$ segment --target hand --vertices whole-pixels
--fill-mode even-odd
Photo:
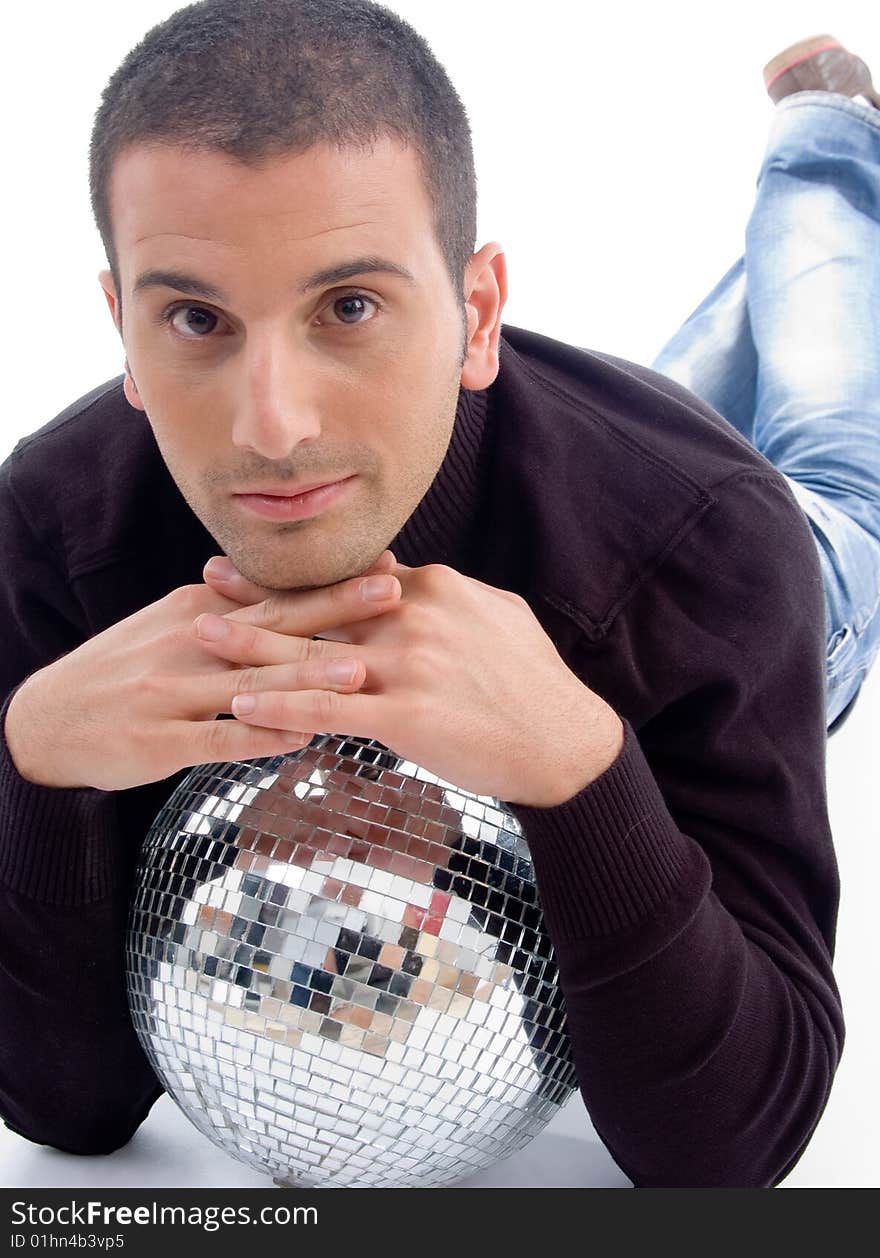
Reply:
[[[4,734],[18,774],[35,784],[60,788],[91,787],[104,790],[121,790],[162,779],[182,768],[200,764],[277,755],[304,744],[287,731],[215,719],[220,712],[229,712],[232,695],[251,677],[201,647],[191,632],[192,619],[200,613],[230,614],[242,610],[243,602],[203,585],[184,585],[111,627],[27,678],[15,693],[7,711]],[[313,596],[305,595],[301,622],[307,635],[321,627],[328,598],[351,620],[380,613],[389,601],[368,603],[357,594],[361,576],[321,592],[320,610]],[[334,643],[301,643],[302,663],[285,671],[289,683],[315,687],[336,685],[323,672],[327,661],[347,651]],[[368,572],[385,572],[395,561],[387,551]],[[287,659],[291,660],[291,639],[286,639]],[[306,608],[314,607],[311,622]]]
[[[623,725],[616,713],[569,670],[524,599],[437,564],[413,569],[397,562],[393,571],[401,590],[373,618],[352,618],[340,585],[302,593],[268,592],[235,573],[216,587],[248,606],[220,617],[201,617],[202,623],[226,622],[226,637],[203,645],[218,657],[244,667],[232,711],[247,725],[312,734],[320,732],[375,738],[398,754],[463,789],[511,802],[550,807],[572,797],[614,762],[623,744]],[[340,645],[337,659],[349,661],[355,673],[351,690],[304,688],[299,677],[306,633]],[[247,693],[255,699],[253,710],[245,714],[239,703]],[[205,582],[216,581],[206,567]]]

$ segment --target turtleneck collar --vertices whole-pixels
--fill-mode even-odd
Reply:
[[[405,565],[415,567],[438,562],[461,570],[470,547],[469,538],[479,508],[484,449],[488,432],[487,413],[487,391],[461,389],[449,446],[431,485],[390,546],[396,558]]]

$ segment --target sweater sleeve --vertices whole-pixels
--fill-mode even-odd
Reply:
[[[162,1090],[137,1041],[126,1006],[123,945],[130,871],[120,832],[119,796],[91,788],[63,790],[38,786],[19,776],[5,739],[6,716],[13,694],[28,676],[73,649],[89,636],[60,555],[52,552],[35,533],[16,501],[11,482],[11,459],[0,470],[0,613],[4,626],[4,649],[0,657],[0,1115],[9,1128],[33,1141],[74,1153],[107,1153],[127,1142]]]
[[[530,844],[547,928],[554,944],[578,1080],[594,1126],[620,1166],[638,1187],[771,1186],[783,1179],[800,1156],[826,1103],[843,1040],[842,1016],[831,964],[839,887],[825,800],[824,609],[816,550],[801,512],[778,478],[751,472],[725,487],[718,503],[642,587],[615,629],[615,651],[626,657],[626,677],[639,679],[652,705],[630,722],[622,708],[639,709],[596,652],[576,671],[624,715],[624,745],[615,763],[570,800],[550,810],[513,806]]]

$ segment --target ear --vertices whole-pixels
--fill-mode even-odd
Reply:
[[[117,329],[121,334],[120,315],[120,309],[114,279],[111,271],[107,269],[100,272],[98,278],[106,300],[114,323]]]
[[[98,277],[114,323],[122,336],[121,319],[121,308],[112,273],[109,269],[100,272]],[[125,362],[124,393],[130,405],[139,410],[146,410],[139,394],[127,358]]]
[[[507,273],[505,256],[498,242],[490,242],[474,255],[466,268],[464,280],[464,294],[467,319],[467,352],[461,375],[461,385],[467,389],[480,389],[488,387],[496,378],[499,368],[499,340],[501,328],[501,314],[507,298]]]

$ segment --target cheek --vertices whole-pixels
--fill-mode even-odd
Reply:
[[[125,341],[128,357],[141,397],[149,411],[177,422],[180,410],[195,411],[216,404],[216,400],[225,394],[231,356],[218,351],[201,352],[173,345],[166,327],[153,328],[147,321],[129,329]]]
[[[194,486],[201,482],[204,470],[217,462],[219,454],[216,432],[212,436],[200,422],[190,405],[183,407],[159,403],[155,409],[148,407],[148,416],[156,442],[163,459],[176,482],[180,485]]]
[[[228,403],[228,392],[218,380],[211,379],[206,372],[181,371],[179,367],[141,355],[137,364],[131,363],[139,393],[158,446],[169,466],[210,466],[212,461],[222,456],[219,447],[227,430],[223,406]]]
[[[422,383],[422,393],[414,403],[412,398],[404,399],[397,408],[393,427],[385,433],[384,448],[388,465],[396,470],[400,488],[406,496],[420,498],[426,493],[442,462],[448,447],[455,419],[458,388],[438,390],[436,380]]]

